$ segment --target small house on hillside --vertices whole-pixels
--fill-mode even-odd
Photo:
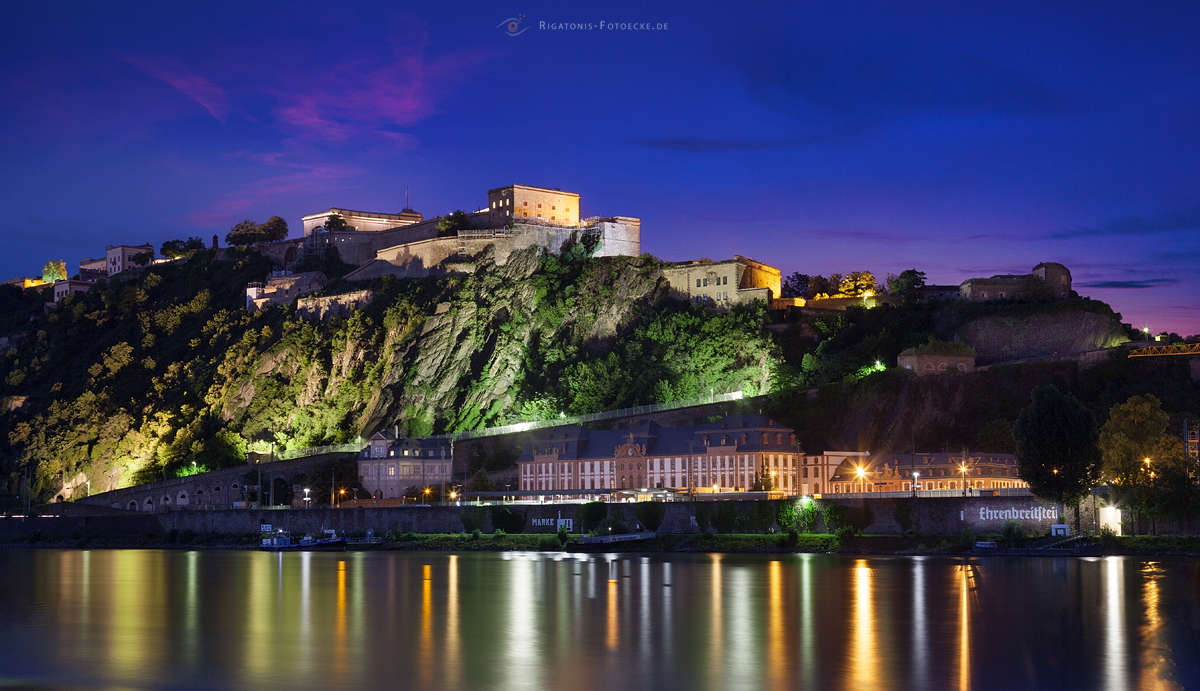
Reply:
[[[271,277],[268,281],[247,284],[246,295],[246,309],[252,312],[269,306],[290,304],[299,297],[319,290],[325,286],[328,280],[323,272],[283,273]]]

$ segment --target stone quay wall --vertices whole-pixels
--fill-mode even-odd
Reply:
[[[378,534],[398,530],[419,533],[463,533],[462,513],[476,507],[411,506],[383,507],[288,509],[253,509],[173,510],[153,513],[123,512],[119,515],[78,516],[72,515],[32,519],[0,519],[0,535],[15,536],[40,531],[44,534],[80,535],[145,533],[162,534],[173,529],[201,533],[254,534],[265,524],[299,534],[331,529],[341,532],[372,529]],[[1073,509],[1060,516],[1055,507],[1027,497],[907,498],[912,520],[911,530],[925,534],[956,534],[968,527],[978,534],[998,533],[1006,520],[1016,520],[1031,534],[1046,534],[1053,523],[1075,524]],[[580,531],[575,516],[580,504],[511,504],[508,508],[526,517],[525,533],[555,533],[560,525],[572,532]],[[863,532],[875,534],[899,534],[901,530],[895,514],[897,502],[891,499],[816,500],[819,508],[832,503],[848,507],[860,518],[869,514],[871,520]],[[699,533],[694,511],[699,502],[668,502],[661,532]],[[635,503],[613,503],[609,511],[621,511],[629,528],[638,526]],[[1094,530],[1096,519],[1089,500],[1080,506],[1080,525],[1085,530]],[[732,502],[740,515],[749,514],[755,502]],[[482,507],[485,518],[484,532],[492,532],[491,507]],[[819,533],[829,531],[820,519],[815,527]],[[716,509],[721,502],[708,502],[709,508]]]

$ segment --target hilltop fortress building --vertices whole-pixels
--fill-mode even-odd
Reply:
[[[580,199],[577,193],[516,183],[487,191],[487,208],[466,215],[464,227],[451,231],[439,229],[442,218],[427,219],[409,207],[397,213],[378,213],[335,208],[303,217],[304,232],[301,253],[320,252],[333,246],[343,261],[360,267],[346,276],[350,280],[370,279],[385,275],[415,278],[471,269],[472,258],[491,246],[497,262],[503,265],[511,253],[534,245],[556,255],[577,242],[595,243],[594,256],[640,255],[640,219],[620,216],[580,218]],[[327,230],[328,220],[337,215],[347,227]],[[295,251],[279,258],[285,264],[300,258]]]

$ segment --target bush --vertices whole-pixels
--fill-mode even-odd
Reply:
[[[968,527],[963,529],[959,536],[958,544],[959,550],[966,551],[971,549],[975,546],[977,539],[975,533],[971,528]]]
[[[776,521],[784,531],[795,531],[795,526],[797,518],[797,502],[784,500],[778,503],[776,509]]]
[[[694,502],[695,519],[698,527],[701,533],[708,534],[711,521],[712,505],[708,502],[701,501],[699,502]]]
[[[624,534],[630,532],[624,520],[624,512],[618,508],[617,510],[610,512],[606,518],[599,524],[594,532],[599,535],[618,534]]]
[[[1001,534],[1006,543],[1010,545],[1023,545],[1027,537],[1025,529],[1019,522],[1010,519],[1005,522],[1002,527]]]
[[[893,515],[902,532],[905,533],[909,532],[912,526],[912,518],[911,507],[908,499],[900,498],[895,498],[893,501]]]
[[[538,542],[538,549],[546,551],[559,551],[561,548],[561,544],[555,535],[547,535],[540,538]]]
[[[1117,545],[1118,541],[1118,537],[1115,532],[1109,526],[1105,525],[1099,529],[1099,538],[1102,545],[1106,547],[1113,547]]]
[[[636,506],[636,514],[639,521],[645,529],[652,531],[657,531],[665,517],[665,503],[654,501],[646,501],[644,502],[638,502]]]
[[[595,531],[595,530],[606,517],[608,513],[608,503],[596,501],[578,505],[576,516],[576,521],[582,534],[589,534]]]
[[[470,539],[474,541],[480,539],[482,535],[482,531],[477,528],[472,530],[470,534]]]
[[[842,525],[835,529],[834,533],[839,544],[843,546],[848,545],[849,543],[858,533],[857,529],[849,525]]]
[[[525,515],[519,515],[506,506],[498,505],[492,505],[491,510],[492,525],[498,531],[503,531],[504,534],[521,534],[524,530],[527,518],[527,510]]]
[[[460,520],[466,532],[481,532],[486,524],[486,512],[482,506],[470,506],[461,508],[460,515]]]
[[[809,501],[805,501],[796,513],[795,528],[798,533],[813,533],[816,531],[817,521],[820,511],[815,502]]]
[[[713,527],[719,532],[723,534],[728,534],[734,531],[737,521],[736,508],[732,502],[720,502],[713,513],[712,522]]]
[[[845,508],[842,505],[830,504],[822,507],[822,515],[826,531],[836,534],[839,528],[848,525]]]
[[[752,533],[765,533],[769,531],[774,518],[774,513],[768,501],[756,501],[747,509],[738,522],[739,526],[743,532]]]
[[[557,539],[561,547],[567,543],[569,537],[565,527],[560,527],[557,533]]]

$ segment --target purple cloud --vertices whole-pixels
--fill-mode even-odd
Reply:
[[[153,59],[136,56],[126,56],[124,60],[140,70],[172,87],[181,94],[191,99],[203,107],[218,121],[225,123],[231,108],[230,99],[226,92],[204,77],[192,72],[175,59],[162,57]]]

